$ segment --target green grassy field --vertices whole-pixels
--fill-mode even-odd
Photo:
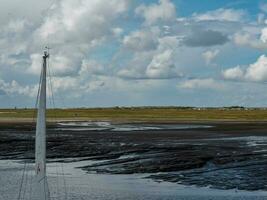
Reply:
[[[263,109],[226,109],[218,108],[202,109],[166,107],[151,108],[147,107],[140,108],[101,108],[79,109],[47,109],[47,116],[49,120],[97,120],[132,121],[267,121],[267,110]],[[35,113],[34,109],[0,109],[0,120],[29,120],[33,119]]]

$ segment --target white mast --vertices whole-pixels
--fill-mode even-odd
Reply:
[[[43,57],[43,63],[41,75],[40,86],[38,100],[38,105],[37,120],[36,129],[35,150],[35,170],[36,182],[38,197],[41,200],[45,200],[50,199],[47,181],[46,172],[46,80],[47,60],[49,56],[49,55],[47,51],[45,51]]]

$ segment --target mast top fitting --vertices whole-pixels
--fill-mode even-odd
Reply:
[[[43,57],[46,58],[50,57],[49,56],[49,50],[50,48],[46,46],[45,48],[44,55]]]
[[[44,51],[44,55],[43,58],[48,58],[49,56],[49,55],[48,51]]]

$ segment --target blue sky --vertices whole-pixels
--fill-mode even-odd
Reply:
[[[210,0],[150,0],[146,1],[136,0],[78,0],[56,0],[44,1],[28,0],[22,4],[20,0],[1,0],[0,14],[0,107],[32,107],[35,103],[43,49],[47,45],[51,46],[49,65],[57,107],[94,107],[127,106],[236,106],[267,107],[266,83],[267,79],[267,2],[262,0],[222,0],[218,1]]]

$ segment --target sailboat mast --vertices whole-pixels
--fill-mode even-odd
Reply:
[[[47,64],[47,60],[49,57],[49,55],[47,51],[45,51],[43,57],[43,62],[40,83],[38,102],[37,120],[36,129],[35,150],[35,172],[36,178],[39,194],[39,199],[43,200],[44,199],[49,199],[48,194],[48,188],[46,176],[46,78]]]

